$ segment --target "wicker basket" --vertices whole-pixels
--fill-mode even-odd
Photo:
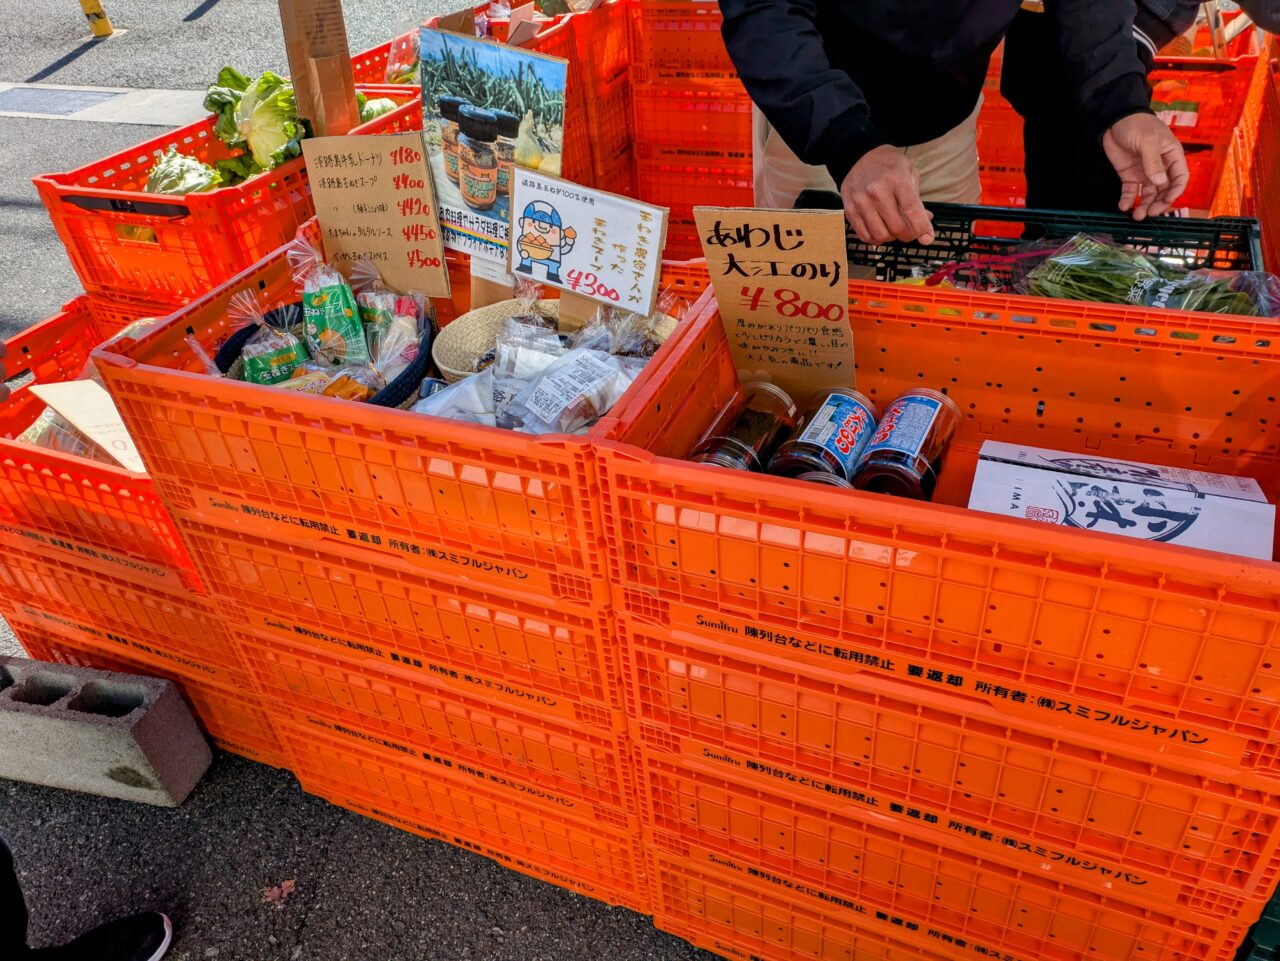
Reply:
[[[507,319],[527,311],[524,301],[512,299],[490,305],[465,313],[441,329],[433,345],[432,356],[445,381],[452,384],[474,373],[476,361],[494,348],[498,335]],[[677,325],[677,319],[664,316],[653,325],[657,341],[664,342],[673,333]],[[555,300],[540,300],[533,307],[538,313],[559,321],[559,302]]]

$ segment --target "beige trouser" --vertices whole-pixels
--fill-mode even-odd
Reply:
[[[972,114],[959,125],[941,137],[923,144],[899,149],[912,163],[918,172],[921,197],[927,201],[978,204],[981,196],[977,146],[977,121],[982,102],[981,97]],[[815,189],[839,192],[826,168],[805,166],[787,146],[757,108],[753,108],[754,181],[756,207],[771,209],[791,209],[803,189]]]

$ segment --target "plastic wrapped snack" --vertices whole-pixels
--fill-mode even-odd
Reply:
[[[352,270],[352,286],[355,291],[361,319],[364,324],[370,361],[386,382],[390,383],[416,359],[419,353],[424,320],[426,298],[418,293],[399,294],[384,284],[375,264],[363,257]]]
[[[414,412],[489,426],[497,426],[493,404],[493,372],[489,370],[482,373],[468,377],[419,400],[412,408]]]
[[[323,396],[333,397],[349,401],[366,402],[378,393],[385,385],[385,381],[371,365],[347,365],[332,372],[328,383],[321,392]]]
[[[299,239],[289,245],[287,255],[295,279],[302,293],[306,341],[312,355],[336,366],[369,364],[370,358],[353,291],[341,274],[325,262],[322,252],[305,240]]]
[[[575,348],[558,359],[529,384],[516,400],[507,407],[506,416],[524,432],[536,434],[582,432],[611,409],[643,369],[644,362],[584,348]]]
[[[507,417],[507,410],[532,379],[538,376],[568,351],[552,324],[549,328],[546,322],[551,319],[539,314],[525,314],[508,318],[499,333],[494,351],[495,360],[492,366],[495,416],[498,427],[516,428],[520,425]]]
[[[47,407],[31,425],[15,439],[19,442],[58,452],[118,466],[114,458],[52,408]]]
[[[241,355],[243,362],[243,379],[248,382],[263,385],[273,385],[289,379],[297,368],[310,359],[306,347],[290,332],[272,327],[267,323],[256,294],[251,290],[243,290],[233,296],[228,305],[228,317],[239,326],[254,324],[260,328],[244,346]]]

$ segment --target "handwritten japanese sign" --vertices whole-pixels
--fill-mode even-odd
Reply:
[[[795,396],[804,397],[822,389],[855,384],[854,349],[848,314],[846,233],[843,216],[839,211],[784,211],[698,207],[694,212],[722,318],[737,367],[745,376],[766,377]]]
[[[315,138],[302,141],[326,254],[330,262],[347,276],[358,260],[366,257],[378,267],[386,284],[402,292],[419,291],[433,297],[449,297],[449,283],[431,178],[428,173],[421,135],[414,132],[379,136]]]
[[[662,252],[667,228],[667,210],[523,169],[516,169],[513,176],[511,214],[511,269],[516,278],[531,278],[580,296],[642,314],[651,314],[656,301]]]

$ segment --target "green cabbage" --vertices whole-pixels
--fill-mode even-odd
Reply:
[[[361,104],[359,113],[361,125],[373,119],[391,112],[398,108],[399,104],[388,98],[377,98],[379,99],[367,100]]]
[[[150,171],[146,188],[149,193],[180,195],[211,190],[224,185],[223,179],[219,171],[193,157],[178,153],[176,146],[171,148],[160,158]]]

